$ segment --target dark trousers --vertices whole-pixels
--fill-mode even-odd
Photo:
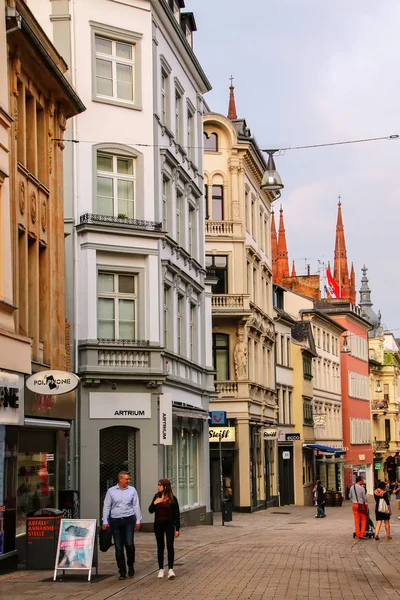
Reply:
[[[126,551],[126,561],[128,568],[134,566],[135,559],[134,533],[136,520],[134,516],[116,519],[110,518],[109,521],[114,540],[116,561],[120,574],[125,576],[127,570],[125,562],[124,547]]]
[[[173,568],[174,560],[174,537],[175,529],[172,524],[168,521],[154,521],[154,531],[157,543],[157,553],[159,569],[163,569],[164,561],[165,537],[167,542],[168,564],[168,568],[171,569]]]

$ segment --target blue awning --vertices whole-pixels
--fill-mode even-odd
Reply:
[[[308,444],[304,443],[303,446],[304,447],[317,450],[320,450],[321,452],[328,453],[332,454],[333,453],[337,455],[342,455],[346,454],[346,451],[342,449],[330,447],[319,444]]]

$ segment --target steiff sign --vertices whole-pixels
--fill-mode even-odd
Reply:
[[[219,442],[220,439],[222,443],[223,442],[235,442],[235,427],[209,427],[209,442]]]
[[[31,375],[26,381],[26,387],[33,392],[43,395],[59,395],[67,393],[75,389],[78,385],[80,380],[75,374],[63,371],[55,370],[47,370]]]

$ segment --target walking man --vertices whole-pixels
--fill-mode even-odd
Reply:
[[[314,489],[314,495],[317,508],[317,513],[316,518],[322,518],[326,517],[325,510],[325,489],[322,485],[320,480],[317,480]]]
[[[355,524],[355,529],[356,537],[360,539],[365,539],[365,534],[367,522],[367,516],[368,508],[366,492],[363,482],[364,483],[362,476],[357,476],[355,484],[350,487],[349,498],[352,503],[353,512]]]
[[[103,530],[110,526],[114,539],[116,560],[120,575],[119,580],[126,579],[127,567],[129,578],[134,576],[135,549],[134,542],[134,530],[139,530],[142,519],[137,491],[134,487],[129,485],[130,481],[130,474],[124,470],[118,473],[118,484],[108,489],[104,502],[103,511]],[[125,561],[124,546],[126,551],[126,563]]]

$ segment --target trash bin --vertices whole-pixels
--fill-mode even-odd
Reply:
[[[63,514],[61,510],[50,508],[45,508],[36,511],[28,512],[26,522],[26,569],[37,570],[54,569],[55,564],[60,524]]]
[[[222,511],[223,521],[226,522],[231,522],[232,520],[232,501],[228,499],[224,499],[222,503]]]

